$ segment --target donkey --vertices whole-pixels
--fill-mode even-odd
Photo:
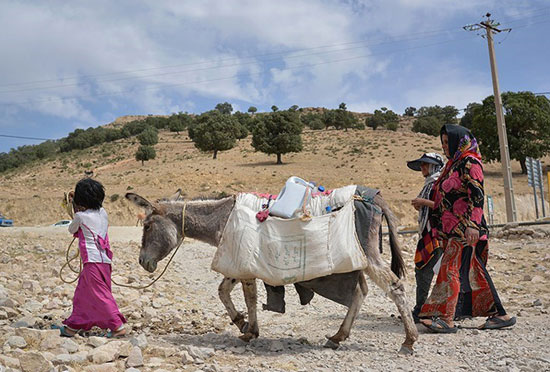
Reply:
[[[140,265],[149,272],[155,272],[158,262],[167,256],[185,236],[210,244],[217,247],[222,237],[223,230],[235,203],[235,196],[215,200],[209,199],[185,201],[179,200],[181,191],[179,190],[172,197],[152,202],[134,193],[127,193],[126,198],[146,211],[139,260]],[[378,246],[381,232],[382,215],[378,214],[374,217],[369,230],[368,246],[365,250],[368,264],[367,268],[362,272],[358,272],[358,281],[351,294],[352,300],[345,317],[337,333],[327,339],[325,346],[336,349],[340,343],[348,338],[353,324],[368,291],[365,273],[395,302],[404,324],[406,337],[399,353],[412,354],[414,342],[418,339],[418,333],[413,321],[411,312],[407,303],[404,286],[397,275],[405,271],[397,236],[397,230],[395,218],[384,199],[379,194],[374,197],[374,204],[378,206],[387,219],[390,236],[390,244],[392,255],[392,269],[382,260]],[[232,322],[236,325],[242,334],[239,338],[247,342],[260,336],[257,318],[257,294],[256,279],[241,280],[225,277],[218,288],[219,297],[226,309]],[[243,313],[237,311],[231,299],[231,292],[239,281],[241,281],[248,315],[248,322]]]

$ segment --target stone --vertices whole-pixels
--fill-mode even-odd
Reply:
[[[40,345],[40,349],[43,350],[49,350],[59,348],[63,342],[64,341],[62,337],[61,338],[59,334],[60,333],[56,332],[54,334],[50,333],[45,335],[42,339]]]
[[[140,347],[142,349],[143,349],[148,346],[146,345],[148,344],[146,336],[142,333],[143,334],[139,334],[137,337],[133,337],[129,340],[132,345]]]
[[[126,366],[129,367],[138,367],[143,365],[143,358],[142,353],[140,348],[136,346],[134,346],[130,352],[130,356],[129,354],[127,361],[126,359]]]
[[[8,345],[13,348],[25,348],[27,345],[27,343],[23,337],[19,336],[10,336],[7,341]]]
[[[132,367],[130,368],[128,368],[124,371],[127,372],[140,372],[140,370]],[[158,369],[154,372],[159,372],[160,370]]]
[[[539,299],[535,299],[537,300],[533,301],[533,306],[542,306],[542,301]]]
[[[15,308],[16,305],[14,301],[9,298],[0,298],[0,306],[4,307]]]
[[[533,283],[544,283],[546,281],[542,276],[538,275],[534,275],[531,279],[530,281]]]
[[[114,353],[108,353],[110,352],[104,350],[100,350],[95,352],[91,354],[91,360],[93,363],[102,364],[109,362],[116,360],[115,359]],[[90,359],[90,357],[87,358]]]
[[[43,337],[47,334],[47,332],[30,328],[19,328],[15,329],[15,334],[24,338],[27,343],[33,345],[38,345],[41,341]]]
[[[104,337],[92,336],[88,338],[87,343],[87,344],[96,348],[103,345],[107,342],[107,339]]]
[[[23,354],[19,356],[20,367],[23,372],[49,372],[53,368],[53,364],[45,358],[42,354],[35,352],[29,352]]]
[[[0,354],[0,365],[3,365],[10,368],[20,368],[20,363],[18,359],[17,358],[13,358],[5,355]]]
[[[116,364],[114,363],[105,363],[103,364],[93,365],[85,367],[83,371],[90,372],[118,372],[119,370]]]
[[[182,359],[182,363],[185,365],[186,364],[192,364],[194,361],[193,357],[185,350],[181,352]]]
[[[269,350],[272,352],[276,352],[281,351],[284,349],[284,345],[281,341],[277,340],[273,340],[275,341],[272,341],[269,347]]]
[[[74,353],[78,351],[79,350],[79,346],[76,342],[69,338],[64,338],[60,346],[65,349],[70,353]]]

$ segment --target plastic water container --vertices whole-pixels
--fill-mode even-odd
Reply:
[[[298,177],[290,177],[286,182],[284,187],[283,187],[274,203],[270,209],[270,214],[280,217],[287,218],[292,218],[298,209],[302,208],[304,200],[306,196],[306,190],[310,189],[307,194],[308,200],[311,196],[312,185],[306,181]]]

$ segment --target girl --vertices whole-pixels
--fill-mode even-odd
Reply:
[[[106,211],[101,207],[105,196],[104,188],[102,184],[90,178],[85,178],[78,182],[74,191],[69,194],[75,212],[74,219],[67,229],[78,238],[80,254],[83,263],[83,267],[73,299],[73,311],[69,318],[63,321],[64,326],[53,326],[60,330],[61,336],[71,337],[80,331],[86,331],[95,326],[110,330],[106,337],[122,337],[126,332],[123,325],[127,321],[119,310],[111,291],[111,266],[112,254],[107,233],[108,227],[108,219]]]
[[[419,238],[414,259],[415,265],[416,291],[416,305],[413,311],[413,317],[416,323],[420,322],[418,316],[422,306],[426,301],[434,274],[434,267],[438,261],[441,255],[441,251],[438,240],[432,237],[429,220],[434,204],[432,200],[433,193],[432,188],[439,176],[444,163],[443,157],[436,153],[425,153],[419,159],[407,162],[407,166],[411,169],[417,171],[421,171],[425,179],[424,185],[419,195],[410,202],[419,213],[418,221],[419,225]]]

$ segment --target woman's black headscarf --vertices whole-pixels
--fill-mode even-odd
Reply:
[[[477,142],[470,130],[462,126],[454,124],[446,124],[442,126],[440,132],[440,136],[441,140],[444,133],[448,136],[448,142],[450,155],[449,159],[454,159],[461,155],[456,156],[458,150],[461,154],[467,151],[475,152],[479,154]]]

